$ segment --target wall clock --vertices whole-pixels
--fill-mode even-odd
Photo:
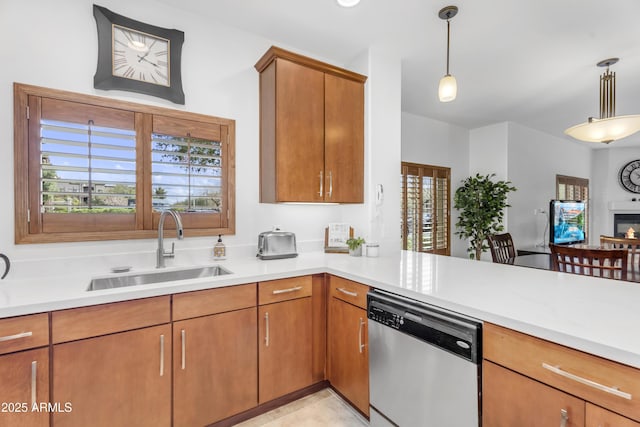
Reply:
[[[627,163],[620,171],[619,176],[621,185],[628,191],[635,193],[640,193],[640,159]]]
[[[184,36],[183,31],[163,28],[143,23],[117,14],[101,6],[93,5],[94,16],[96,20],[98,36],[98,60],[96,73],[94,77],[94,88],[107,90],[116,89],[136,92],[164,98],[178,104],[184,104],[185,99],[181,81],[181,52]]]

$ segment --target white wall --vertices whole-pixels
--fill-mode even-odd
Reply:
[[[162,27],[176,28],[185,32],[182,63],[182,73],[186,104],[182,106],[157,98],[128,92],[94,90],[93,82],[97,58],[97,32],[92,10],[93,0],[33,0],[25,2],[0,1],[0,27],[5,40],[12,40],[2,45],[3,66],[0,70],[0,144],[5,155],[0,158],[0,191],[4,204],[0,212],[0,252],[8,254],[14,261],[44,258],[54,255],[75,256],[99,255],[139,251],[151,253],[155,250],[155,240],[34,245],[14,245],[13,196],[13,102],[12,83],[17,82],[224,117],[236,120],[236,235],[223,238],[230,247],[255,246],[258,234],[276,224],[296,233],[301,250],[320,248],[324,235],[324,227],[330,222],[349,220],[357,230],[370,231],[371,211],[367,205],[354,206],[347,216],[341,206],[299,205],[274,205],[258,203],[258,162],[259,144],[258,75],[253,65],[272,44],[341,66],[346,65],[302,51],[226,26],[207,17],[198,16],[152,0],[105,0],[100,4],[117,13]],[[371,160],[369,168],[386,168],[378,174],[389,190],[398,181],[389,179],[397,171],[400,156],[399,139],[399,59],[382,54],[377,56],[366,51],[357,63],[365,66],[357,71],[367,75],[371,64],[373,73],[366,87],[367,111],[379,111],[390,115],[390,129],[385,136],[397,139],[397,149],[390,148],[385,138],[371,138],[371,133],[381,131],[381,125],[366,118],[368,125],[365,150]],[[176,250],[212,248],[215,238],[190,238],[176,244]],[[385,203],[385,228],[396,221],[392,211],[399,211],[399,198],[391,193]],[[394,61],[387,66],[392,78],[387,85],[381,58]],[[377,97],[387,92],[392,96],[390,105],[386,107],[387,99]],[[390,164],[380,162],[380,156],[390,156]],[[373,175],[369,169],[367,179]]]
[[[421,116],[402,112],[402,161],[446,167],[451,168],[451,195],[453,207],[453,194],[459,186],[461,181],[468,176],[469,166],[469,133],[467,129]],[[466,243],[453,234],[458,216],[457,210],[451,209],[451,256],[466,257]]]
[[[508,153],[509,169],[509,179],[518,190],[509,196],[510,205],[507,229],[512,235],[517,247],[529,247],[544,243],[548,245],[548,209],[549,201],[555,198],[556,178],[557,174],[591,179],[591,145],[574,142],[537,131],[514,123],[509,123],[509,149]],[[536,214],[536,210],[545,212]]]
[[[613,235],[613,212],[628,213],[640,213],[640,201],[632,202],[632,198],[640,199],[640,195],[626,191],[619,182],[619,171],[627,163],[640,158],[640,148],[631,147],[615,148],[615,141],[609,148],[594,150],[592,166],[593,172],[591,183],[591,200],[592,218],[591,241],[596,242],[600,235]],[[617,209],[613,211],[609,209],[609,202],[615,202],[618,207],[623,206],[624,210]],[[623,204],[618,202],[628,202]]]

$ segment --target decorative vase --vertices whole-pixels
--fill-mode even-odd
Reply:
[[[362,256],[362,244],[355,249],[349,249],[349,255],[358,257],[361,256]]]

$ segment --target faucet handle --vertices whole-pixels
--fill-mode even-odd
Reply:
[[[163,252],[162,256],[166,258],[174,258],[175,243],[172,242],[171,250],[170,252],[166,251]]]

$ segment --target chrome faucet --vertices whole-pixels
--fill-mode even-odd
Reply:
[[[165,258],[173,258],[174,256],[175,243],[172,243],[172,248],[171,252],[165,252],[163,245],[164,223],[165,217],[168,213],[173,217],[176,227],[176,232],[178,240],[182,240],[184,236],[183,228],[180,216],[176,211],[169,209],[170,210],[165,210],[161,213],[158,226],[158,237],[157,260],[156,268],[165,268]]]

